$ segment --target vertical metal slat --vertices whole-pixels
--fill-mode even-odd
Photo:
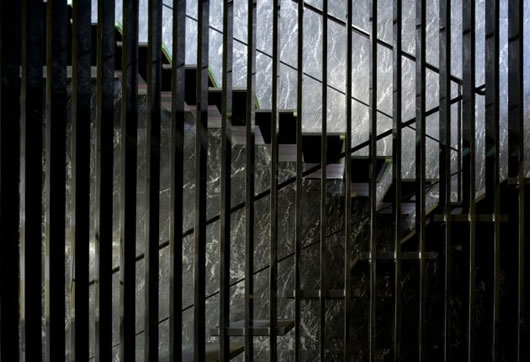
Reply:
[[[525,315],[525,282],[524,278],[525,272],[525,264],[524,260],[525,250],[525,192],[524,179],[525,175],[524,164],[524,141],[522,135],[524,135],[523,108],[523,73],[523,53],[524,9],[523,0],[513,0],[508,3],[508,133],[508,177],[517,178],[519,186],[518,195],[518,223],[517,227],[518,241],[518,276],[517,299],[516,352],[516,361],[522,361],[525,357],[522,352],[524,348],[521,339],[521,328]]]
[[[300,288],[301,284],[300,271],[300,264],[302,237],[302,222],[303,170],[302,138],[303,88],[303,54],[304,40],[303,36],[304,18],[304,2],[299,0],[297,10],[298,19],[297,60],[297,101],[296,124],[296,184],[295,207],[295,254],[294,258],[295,268],[295,344],[295,362],[301,362],[301,307]]]
[[[463,8],[463,108],[463,127],[462,131],[463,141],[463,211],[469,215],[469,262],[467,334],[468,344],[467,352],[469,361],[474,361],[475,311],[476,310],[475,303],[476,293],[475,289],[476,277],[476,228],[475,205],[475,97],[474,89],[475,87],[475,0],[466,0],[462,2]]]
[[[22,10],[22,55],[21,112],[22,154],[25,161],[22,166],[22,184],[21,207],[24,213],[24,220],[22,224],[21,247],[22,261],[24,266],[21,272],[22,290],[23,296],[21,300],[23,307],[21,311],[22,344],[25,350],[25,357],[27,361],[36,361],[42,358],[42,287],[41,283],[42,269],[42,191],[43,121],[43,99],[44,89],[43,76],[44,50],[44,6],[41,0],[23,0],[21,4]]]
[[[426,146],[425,114],[426,110],[426,89],[425,85],[426,75],[426,61],[425,57],[426,53],[425,49],[426,45],[426,0],[417,0],[416,3],[416,167],[416,181],[418,185],[416,192],[416,227],[419,245],[419,295],[418,336],[418,357],[421,362],[425,357],[425,284],[425,258],[424,258],[426,243],[426,215],[425,196],[426,190],[425,186]]]
[[[486,54],[485,70],[486,84],[486,108],[485,112],[486,122],[486,150],[485,154],[486,174],[485,180],[488,205],[494,216],[493,247],[493,290],[491,338],[492,338],[491,355],[493,362],[500,358],[499,331],[499,318],[500,310],[499,306],[500,268],[500,217],[499,158],[500,151],[499,140],[499,51],[499,17],[500,5],[499,0],[486,0],[485,24],[486,30],[485,38]]]
[[[115,0],[98,0],[97,49],[96,117],[95,211],[96,209],[95,230],[96,287],[95,310],[95,352],[97,361],[109,361],[112,357],[112,253],[113,231],[114,139],[114,122],[115,78],[114,74],[115,60]]]
[[[327,123],[328,67],[328,0],[323,0],[322,9],[323,9],[322,20],[323,24],[322,31],[322,81],[321,85],[322,93],[321,147],[321,169],[320,218],[320,261],[319,265],[320,285],[319,311],[320,329],[320,335],[319,352],[321,361],[325,360],[325,346],[326,340],[325,329],[326,323],[325,312],[325,301],[327,290],[325,279],[326,270],[325,259],[326,245],[327,223],[327,210],[326,206],[327,200]]]
[[[182,354],[182,293],[183,215],[184,131],[184,108],[185,86],[185,32],[186,10],[186,0],[173,0],[173,21],[172,76],[172,114],[170,168],[170,219],[169,234],[170,256],[170,285],[169,328],[169,358],[170,362],[180,361]]]
[[[393,338],[394,360],[396,362],[400,360],[401,338],[401,235],[402,231],[401,220],[401,168],[402,158],[401,154],[402,142],[402,61],[401,57],[402,49],[402,0],[394,0],[393,5],[393,114],[392,172],[394,188],[393,218],[394,222],[394,250],[395,254],[394,277],[394,325]]]
[[[256,85],[255,81],[256,67],[256,14],[257,0],[248,0],[247,47],[247,75],[246,124],[246,138],[245,142],[246,158],[245,168],[246,170],[245,191],[246,195],[245,210],[245,338],[245,362],[253,361],[253,339],[251,331],[253,320],[254,266],[254,166],[254,147],[255,137],[253,128],[255,121],[255,103]]]
[[[146,361],[158,361],[158,332],[159,304],[158,300],[159,288],[159,231],[160,165],[161,82],[162,54],[162,0],[148,0],[148,44],[147,67],[147,114],[146,137],[146,150],[145,159],[146,163],[145,182],[146,212],[145,249],[145,308],[144,357]]]
[[[230,320],[230,263],[231,241],[231,225],[230,221],[231,215],[231,152],[232,144],[231,140],[232,136],[231,124],[232,114],[232,67],[233,45],[233,0],[224,0],[223,5],[223,46],[222,95],[221,160],[221,199],[220,222],[220,295],[219,304],[220,348],[220,361],[222,362],[230,360],[229,340],[231,340],[227,334],[227,330]]]
[[[439,79],[440,87],[440,91],[439,136],[440,140],[439,147],[439,173],[440,183],[439,188],[441,209],[445,215],[444,236],[445,241],[444,248],[445,259],[444,264],[444,327],[443,338],[444,336],[444,361],[450,361],[450,341],[451,319],[450,315],[451,281],[451,275],[452,262],[451,255],[452,251],[451,234],[451,221],[450,217],[451,205],[451,94],[451,81],[450,77],[451,71],[451,0],[440,0],[440,33],[439,43],[440,75]]]
[[[195,209],[194,254],[194,360],[197,362],[205,360],[205,339],[206,335],[205,314],[206,260],[206,194],[208,143],[208,80],[209,0],[201,0],[198,4],[197,68],[196,111],[195,157]]]
[[[72,298],[73,311],[72,322],[72,358],[77,361],[88,361],[89,345],[89,285],[89,254],[90,202],[89,198],[90,190],[90,134],[91,110],[91,2],[87,0],[73,1],[72,38],[72,109],[71,113],[72,121],[72,171],[73,177],[72,184],[72,192],[74,196],[72,205],[74,222],[71,233],[73,237],[72,246],[74,261],[74,292]]]
[[[376,283],[377,277],[376,272],[377,258],[376,235],[376,181],[377,173],[376,169],[377,147],[377,21],[378,17],[377,10],[377,0],[372,0],[371,9],[370,59],[369,86],[369,107],[370,114],[369,137],[369,192],[370,214],[370,225],[369,248],[370,259],[369,280],[370,297],[369,312],[369,345],[370,361],[376,361]]]
[[[345,292],[344,315],[343,359],[346,361],[351,358],[350,354],[351,350],[350,346],[351,334],[350,326],[351,314],[350,310],[352,293],[351,288],[351,262],[352,258],[351,253],[351,213],[352,209],[351,192],[351,163],[352,115],[352,78],[353,66],[352,62],[353,52],[353,34],[352,30],[353,6],[353,0],[348,0],[347,7],[347,14],[346,75],[346,123],[345,146],[344,199],[345,204],[344,227],[344,284]]]
[[[47,324],[46,347],[46,357],[52,361],[65,360],[65,330],[64,326],[65,316],[65,197],[66,135],[67,91],[66,71],[67,57],[67,5],[65,0],[49,0],[47,6],[47,33],[46,70],[47,74],[46,83],[46,172],[45,180],[46,198],[45,222],[47,226],[46,233],[46,258],[45,271],[47,291],[46,295],[45,316]]]
[[[123,41],[122,64],[122,91],[121,114],[121,182],[120,205],[120,240],[121,244],[120,281],[120,360],[135,360],[135,279],[136,265],[135,261],[136,245],[136,191],[137,181],[137,135],[138,113],[138,14],[139,0],[123,0]]]
[[[279,111],[278,106],[279,78],[279,63],[280,51],[279,44],[280,0],[273,0],[272,41],[272,106],[271,129],[271,154],[270,207],[271,220],[270,231],[270,268],[269,275],[270,299],[269,304],[270,308],[269,312],[270,324],[270,361],[275,362],[277,359],[277,262],[278,237],[278,165],[279,157],[277,132],[278,128]]]

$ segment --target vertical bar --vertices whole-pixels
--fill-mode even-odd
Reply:
[[[47,290],[46,296],[45,315],[47,326],[47,338],[46,355],[50,361],[65,360],[65,301],[64,297],[65,287],[65,180],[66,139],[67,87],[66,75],[67,53],[67,5],[65,0],[49,0],[47,6],[47,33],[46,70],[47,74],[46,83],[46,172],[45,184],[46,192],[46,260],[45,271]]]
[[[254,263],[254,190],[255,186],[254,171],[254,149],[255,137],[253,128],[255,121],[255,106],[256,84],[255,80],[256,68],[256,16],[257,0],[248,0],[248,7],[247,50],[247,65],[246,134],[245,146],[246,152],[246,162],[245,166],[246,172],[246,183],[245,190],[246,194],[245,211],[245,338],[245,362],[253,361],[254,356],[253,349],[252,325],[253,321]]]
[[[18,248],[19,238],[19,217],[20,197],[19,190],[20,156],[20,87],[19,68],[21,59],[20,36],[21,27],[20,20],[20,2],[1,2],[0,37],[1,46],[0,63],[1,86],[0,91],[0,174],[1,178],[0,187],[0,292],[0,359],[4,361],[11,360],[19,360],[19,252]]]
[[[205,303],[206,267],[206,195],[208,140],[207,126],[208,122],[208,66],[209,12],[209,0],[199,0],[198,5],[197,69],[197,81],[196,98],[197,102],[196,115],[195,156],[195,222],[194,235],[195,239],[194,252],[194,361],[199,362],[205,360]]]
[[[270,244],[270,259],[269,263],[270,267],[269,281],[270,291],[270,309],[269,313],[270,321],[270,361],[275,362],[277,358],[277,256],[278,232],[278,212],[277,208],[278,198],[278,165],[279,157],[277,132],[278,128],[279,111],[278,106],[279,78],[279,60],[280,55],[279,40],[280,0],[273,0],[272,54],[272,106],[271,129],[271,145],[272,153],[271,157],[270,204],[271,225]]]
[[[184,126],[185,70],[185,32],[186,10],[186,0],[173,0],[173,19],[172,77],[172,112],[170,170],[170,219],[169,230],[170,264],[170,273],[169,342],[169,358],[170,362],[180,361],[182,354],[182,269],[183,200]]]
[[[71,232],[73,237],[72,248],[74,259],[74,285],[72,327],[72,349],[71,353],[75,361],[88,361],[89,323],[89,285],[89,261],[90,195],[90,133],[91,109],[91,1],[85,0],[73,1],[72,38],[72,109],[71,113],[72,121],[72,169],[73,179],[72,192],[74,196],[72,205],[74,221]]]
[[[327,111],[328,65],[327,61],[328,53],[328,0],[323,0],[322,10],[323,9],[322,19],[323,23],[322,34],[322,110],[321,137],[321,177],[320,210],[320,268],[319,272],[320,276],[319,312],[320,318],[320,341],[319,345],[320,361],[325,360],[325,328],[326,324],[325,315],[325,299],[326,295],[325,274],[325,257],[326,245],[327,223],[327,210],[326,206],[327,200],[327,129]]]
[[[377,21],[378,17],[377,10],[377,0],[372,0],[371,9],[370,57],[369,94],[370,119],[369,132],[369,191],[370,213],[370,226],[369,249],[370,256],[369,285],[370,290],[369,323],[369,345],[370,361],[376,361],[376,263],[376,256],[377,252],[376,247],[376,181],[377,173],[376,169],[377,147]]]
[[[21,311],[22,344],[25,349],[25,355],[26,361],[39,361],[42,357],[42,288],[41,284],[42,270],[42,194],[43,114],[43,98],[44,90],[43,83],[44,39],[43,35],[44,23],[44,6],[41,0],[23,0],[21,4],[22,8],[22,37],[21,130],[22,156],[25,161],[22,166],[22,185],[21,206],[24,210],[24,222],[22,222],[21,248],[23,267],[21,274],[23,296],[21,300],[23,307]]]
[[[402,63],[401,55],[402,51],[402,0],[394,0],[393,5],[393,114],[392,172],[394,188],[393,218],[394,220],[394,241],[395,261],[394,270],[395,274],[394,279],[394,326],[393,336],[394,362],[400,361],[401,335],[401,228],[401,178],[402,158],[401,154],[402,142]]]
[[[112,357],[112,253],[113,231],[113,199],[114,169],[114,121],[115,77],[114,73],[115,61],[115,0],[98,0],[97,49],[96,116],[95,211],[96,209],[95,230],[96,287],[95,326],[95,352],[97,361],[109,361]]]
[[[420,361],[424,361],[425,353],[424,343],[425,341],[425,297],[424,293],[425,285],[425,259],[426,227],[425,216],[426,212],[425,201],[425,195],[426,191],[425,187],[426,145],[425,114],[426,110],[426,89],[425,85],[426,73],[426,61],[425,57],[426,53],[425,49],[426,45],[426,0],[416,0],[416,168],[416,180],[418,185],[416,193],[416,229],[418,234],[419,244],[419,306],[418,347],[418,356]]]
[[[525,265],[524,261],[525,249],[525,194],[524,179],[525,175],[524,164],[524,144],[523,99],[523,56],[524,4],[523,0],[509,1],[508,8],[508,122],[508,151],[509,155],[508,166],[508,176],[517,178],[519,183],[518,202],[518,277],[517,319],[516,334],[517,342],[516,361],[524,360],[522,353],[523,347],[521,341],[521,328],[525,315],[525,294],[524,285]]]
[[[233,0],[224,0],[223,5],[223,59],[222,82],[222,127],[221,132],[222,136],[221,143],[221,196],[220,227],[220,300],[219,312],[220,340],[220,362],[229,361],[230,357],[229,344],[230,337],[227,334],[227,330],[230,320],[230,279],[231,225],[230,221],[231,213],[231,150],[232,146],[231,142],[232,132],[231,127],[232,105],[232,67],[233,45]]]
[[[302,208],[303,186],[303,165],[302,142],[303,84],[303,51],[304,43],[303,38],[304,16],[304,2],[299,0],[297,9],[298,21],[297,58],[297,101],[296,134],[296,184],[295,207],[295,254],[294,258],[295,268],[295,344],[295,362],[301,362],[301,306],[300,289],[301,285],[300,264],[302,237]]]
[[[135,277],[136,229],[136,198],[137,176],[137,134],[138,112],[138,12],[139,0],[123,0],[123,41],[122,64],[122,91],[121,114],[121,158],[120,231],[121,250],[120,285],[120,360],[135,360]]]
[[[462,2],[463,8],[463,108],[463,162],[463,211],[469,215],[469,266],[468,297],[468,316],[467,327],[468,349],[468,361],[474,361],[475,305],[476,257],[475,253],[476,247],[475,189],[475,95],[474,91],[475,81],[475,0],[466,0]]]
[[[451,320],[450,316],[451,278],[452,259],[451,258],[452,249],[451,236],[451,221],[450,217],[451,207],[451,101],[451,78],[450,80],[451,69],[451,0],[440,0],[439,37],[439,61],[440,71],[439,78],[440,90],[439,101],[440,105],[439,120],[439,136],[440,140],[439,145],[439,175],[440,183],[439,187],[440,197],[440,207],[445,216],[444,235],[445,272],[444,279],[444,361],[450,361],[450,336]]]
[[[500,310],[499,306],[500,240],[500,212],[499,167],[499,156],[500,152],[499,139],[499,19],[500,4],[498,0],[487,0],[485,6],[485,22],[486,32],[485,37],[486,55],[485,69],[486,83],[486,135],[485,139],[486,147],[486,173],[485,182],[487,203],[494,216],[493,250],[493,304],[491,333],[492,341],[492,361],[499,360],[499,316]]]
[[[351,214],[352,210],[351,193],[351,163],[352,115],[352,78],[353,66],[352,62],[353,54],[353,34],[352,30],[353,20],[353,0],[347,0],[347,18],[346,71],[346,123],[345,146],[345,163],[344,186],[345,190],[344,195],[345,208],[344,223],[344,242],[345,246],[344,251],[344,284],[345,292],[344,315],[344,338],[343,359],[346,361],[351,358],[351,350],[349,341],[351,340],[350,322],[351,316],[350,307],[351,309],[351,286],[352,282],[351,277]]]
[[[457,170],[460,171],[462,170],[462,146],[463,148],[462,141],[462,105],[463,101],[462,94],[462,85],[458,84],[458,96],[459,100],[457,104],[457,133],[458,151]],[[463,175],[459,173],[457,182],[458,194],[458,201],[462,202],[462,189]]]
[[[159,220],[160,176],[160,148],[161,96],[162,40],[162,0],[148,0],[148,45],[147,68],[147,113],[146,138],[146,158],[145,186],[146,208],[145,253],[145,308],[144,357],[145,361],[158,361],[158,334],[159,305],[158,301],[159,287]]]

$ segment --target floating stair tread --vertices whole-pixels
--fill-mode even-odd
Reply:
[[[413,200],[417,190],[418,186],[416,179],[401,179],[401,188],[402,200],[405,201],[409,200]],[[395,190],[394,183],[392,183],[388,190],[383,199],[384,202],[388,202],[390,203],[394,202],[395,195],[394,188]],[[426,187],[430,187],[430,185],[439,181],[436,179],[426,179]]]
[[[493,213],[489,213],[485,214],[481,213],[479,214],[475,214],[475,218],[476,222],[494,222],[495,218]],[[466,213],[462,213],[460,214],[451,214],[450,217],[452,222],[470,222],[470,215]],[[435,221],[440,222],[445,222],[447,217],[443,214],[435,214]],[[500,214],[500,222],[508,222],[508,216],[504,214]]]
[[[321,294],[320,289],[309,289],[305,290],[299,290],[298,296],[303,299],[319,299]],[[324,298],[327,299],[341,299],[345,297],[345,293],[344,289],[330,289],[325,293]],[[288,294],[285,298],[291,299],[295,298],[296,291],[292,290]]]
[[[220,348],[219,344],[215,343],[207,343],[205,350],[205,362],[216,362],[220,360],[219,356],[220,352]],[[229,350],[229,358],[231,359],[242,353],[244,350],[244,343],[234,343],[230,343]],[[194,353],[194,349],[189,349],[182,352],[182,362],[193,362]],[[164,362],[168,361],[170,359],[166,358],[160,360]]]
[[[322,134],[317,132],[306,133],[302,133],[302,147],[305,161],[309,163],[320,163],[321,159],[321,154]],[[326,138],[327,140],[327,159],[328,163],[342,163],[344,159],[339,159],[340,155],[344,149],[344,141],[341,133],[328,133]]]
[[[396,257],[395,252],[391,251],[377,251],[377,261],[395,261]],[[418,261],[420,258],[420,253],[415,251],[410,251],[406,252],[402,252],[401,259],[403,261]],[[360,253],[360,261],[370,261],[370,252],[365,251]],[[425,252],[425,259],[433,260],[438,257],[438,252]]]
[[[279,162],[296,162],[296,145],[290,144],[280,144],[278,145],[279,157]],[[269,144],[265,144],[265,146],[270,153],[272,153],[272,146]]]
[[[370,160],[368,156],[351,156],[351,174],[352,182],[368,182],[370,174],[369,173],[370,164]],[[376,156],[376,182],[380,181],[380,179],[384,171],[390,164],[389,162],[390,158],[386,156]]]
[[[269,320],[253,320],[252,335],[255,336],[266,336],[270,335],[270,325]],[[227,332],[229,336],[245,336],[245,321],[241,320],[230,323]],[[277,335],[280,336],[286,335],[294,326],[294,320],[277,320]],[[215,328],[211,329],[212,336],[219,336],[220,332],[220,327]]]

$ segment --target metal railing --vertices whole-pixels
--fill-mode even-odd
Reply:
[[[296,146],[296,176],[279,182],[280,157],[278,132],[271,132],[270,187],[255,194],[255,146],[257,8],[259,0],[248,0],[247,41],[234,40],[234,1],[223,0],[222,29],[223,45],[222,57],[220,215],[207,219],[208,84],[210,0],[198,1],[195,124],[194,227],[184,231],[184,128],[186,81],[185,72],[186,0],[174,0],[171,6],[173,31],[172,69],[169,240],[160,244],[160,222],[162,35],[162,0],[148,0],[148,44],[146,64],[140,63],[138,38],[139,0],[124,0],[121,63],[120,144],[119,267],[112,266],[114,166],[115,70],[115,0],[98,0],[98,24],[93,34],[90,1],[73,1],[70,16],[66,0],[2,1],[0,17],[0,360],[62,361],[69,347],[71,360],[112,360],[113,349],[119,346],[120,360],[136,360],[136,338],[143,333],[144,361],[159,360],[159,323],[169,320],[169,361],[205,361],[213,353],[222,362],[233,356],[232,337],[243,337],[245,361],[255,359],[254,337],[261,333],[269,338],[268,360],[278,360],[284,320],[279,319],[279,262],[290,262],[294,270],[294,359],[303,361],[302,328],[302,288],[301,259],[303,250],[319,245],[318,288],[318,355],[326,361],[330,341],[326,316],[330,289],[325,280],[326,271],[333,267],[325,257],[331,236],[344,234],[344,285],[340,295],[344,310],[339,323],[343,336],[343,360],[354,359],[353,342],[356,333],[366,335],[365,359],[380,360],[378,281],[380,211],[377,207],[377,141],[392,135],[392,204],[386,207],[392,214],[392,345],[393,360],[429,360],[435,352],[443,361],[488,359],[521,361],[528,357],[523,332],[529,302],[525,298],[525,200],[523,96],[523,0],[508,2],[508,183],[500,181],[500,0],[485,1],[485,91],[475,83],[476,23],[475,0],[463,0],[462,80],[451,73],[452,51],[451,0],[439,0],[439,68],[426,62],[426,0],[416,0],[415,55],[409,54],[402,49],[403,15],[401,0],[393,0],[393,44],[378,39],[378,1],[370,2],[371,32],[353,26],[354,1],[347,1],[345,21],[328,13],[328,0],[323,0],[322,9],[297,0],[298,24],[297,71]],[[304,11],[311,11],[322,16],[322,99],[314,100],[322,104],[321,163],[304,170],[302,135],[304,65]],[[328,21],[343,25],[347,32],[345,76],[346,123],[344,152],[335,157],[328,157]],[[231,207],[233,55],[233,41],[246,45],[247,72],[245,130],[245,201]],[[369,140],[352,146],[353,32],[370,39],[369,106]],[[139,67],[147,66],[146,167],[144,187],[145,221],[144,254],[136,255],[139,94]],[[368,314],[363,330],[353,329],[355,303],[353,269],[353,225],[368,220],[367,281]],[[381,45],[393,51],[393,92],[392,129],[377,133],[378,49]],[[403,202],[413,197],[415,205],[414,235],[417,245],[407,247],[417,251],[415,302],[403,299]],[[320,169],[319,238],[303,246],[304,178]],[[436,331],[429,330],[428,253],[438,249],[443,257],[442,323]],[[295,184],[295,250],[279,259],[279,190]],[[280,122],[280,0],[272,0],[272,54],[272,105],[270,130],[276,130]],[[368,216],[352,219],[353,153],[368,147]],[[327,165],[344,159],[343,225],[329,232]],[[268,265],[255,270],[255,203],[269,196],[270,232]],[[485,143],[486,197],[479,203],[476,198],[477,154],[475,95],[485,94]],[[244,278],[230,281],[231,215],[244,209]],[[207,226],[219,220],[219,290],[206,294]],[[402,130],[407,126],[415,131],[416,174],[413,193],[405,195],[402,189]],[[416,117],[403,123],[402,58],[415,61]],[[170,246],[169,316],[160,320],[159,251]],[[183,306],[183,239],[193,234],[193,305]],[[90,205],[91,156],[95,161],[95,280],[89,281]],[[256,321],[254,276],[265,271],[269,272],[267,320]],[[144,331],[136,332],[136,262],[144,259]],[[207,343],[206,302],[219,294],[218,346]],[[245,282],[243,324],[233,325],[230,287]],[[119,272],[119,343],[112,344],[112,275]],[[428,138],[438,143],[439,180],[428,184],[426,144]],[[439,73],[439,106],[427,110],[426,69]],[[193,349],[183,352],[183,311],[193,308]],[[73,260],[70,316],[65,307],[66,246]],[[439,114],[439,140],[426,133],[426,117]],[[69,115],[72,127],[71,178],[68,182],[66,138]],[[437,185],[439,194],[438,208],[429,213],[425,196]],[[457,149],[451,146],[452,107],[457,104]],[[465,284],[464,309],[453,306],[457,285]],[[407,316],[416,323],[413,344],[402,328]],[[95,155],[91,155],[91,112],[95,109]],[[455,175],[461,210],[455,208],[451,197]],[[94,105],[92,101],[92,58],[97,69]],[[94,323],[95,355],[90,357],[90,323]],[[465,269],[466,280],[455,282],[454,267]],[[71,216],[65,213],[67,187],[72,196]],[[405,315],[405,303],[418,303],[413,316]],[[452,258],[457,248],[465,248],[467,260]],[[457,152],[457,172],[452,172],[451,152]],[[95,285],[95,304],[89,305],[90,286]],[[486,221],[489,232],[481,234],[477,223]],[[440,347],[428,342],[436,333],[442,342]],[[71,86],[67,79],[68,57],[72,65]],[[451,88],[456,82],[459,94],[451,99]],[[65,320],[70,318],[70,337],[65,334]],[[502,226],[507,213],[510,231]],[[432,227],[438,227],[442,235],[435,236]]]

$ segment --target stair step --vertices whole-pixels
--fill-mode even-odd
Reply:
[[[310,289],[308,290],[299,290],[298,296],[302,299],[319,299],[321,295],[320,289]],[[345,295],[344,289],[330,289],[325,293],[324,298],[327,299],[343,299]],[[291,299],[295,298],[296,291],[293,290],[289,292],[286,298]]]
[[[280,144],[278,145],[279,157],[279,162],[296,162],[296,145],[290,144]],[[270,155],[272,151],[272,146],[269,144],[265,144],[265,147],[268,151]]]
[[[207,343],[205,349],[205,362],[216,362],[220,360],[219,353],[220,355],[220,347],[218,343]],[[239,343],[234,342],[230,343],[229,350],[229,355],[230,359],[234,358],[240,354],[244,351],[244,343]],[[194,349],[183,350],[182,357],[182,362],[194,362]],[[160,361],[164,362],[168,362],[170,358],[161,358]]]
[[[461,222],[466,223],[470,221],[470,215],[466,213],[464,214],[451,214],[450,218],[452,222]],[[494,214],[475,214],[476,222],[494,222],[495,220]],[[443,222],[447,221],[445,214],[435,214],[435,221],[439,222]],[[500,216],[500,222],[508,222],[508,216],[504,214]]]
[[[415,196],[418,186],[416,179],[401,179],[401,189],[402,201],[411,201],[415,199]],[[391,203],[394,202],[395,196],[395,187],[394,183],[392,183],[384,197],[383,202]],[[438,182],[438,179],[426,179],[426,188],[429,188],[433,183]]]
[[[351,181],[357,183],[368,183],[370,174],[369,175],[370,160],[368,156],[352,156],[351,161]],[[384,156],[377,156],[376,161],[376,182],[379,182],[383,174],[387,167],[389,167],[391,158]]]
[[[266,336],[270,335],[270,325],[269,320],[253,320],[253,326],[251,329],[253,336]],[[230,336],[245,336],[245,320],[239,320],[241,321],[232,322],[228,328],[227,333]],[[282,336],[287,334],[294,326],[294,320],[277,320],[277,327],[276,331],[278,336]],[[212,336],[219,336],[221,328],[217,327],[210,330]]]
[[[308,163],[314,163],[316,164],[321,162],[321,150],[322,134],[318,132],[303,132],[302,137],[302,141],[304,161]],[[341,133],[331,132],[327,132],[327,158],[328,162],[339,163],[343,161],[337,159],[344,149],[344,141]]]
[[[279,110],[278,127],[278,135],[277,139],[279,144],[296,144],[296,110],[282,109],[284,110]],[[260,127],[262,133],[266,144],[271,144],[271,127],[272,109],[260,109],[255,111],[255,124]]]
[[[232,90],[232,125],[246,125],[246,118],[247,92],[246,88],[238,88],[234,87]],[[220,111],[222,108],[222,88],[218,87],[214,87],[210,86],[208,92],[208,103],[216,106]]]
[[[395,261],[396,259],[395,252],[391,251],[377,251],[377,261]],[[402,252],[401,259],[403,261],[418,261],[420,258],[420,253],[416,251],[409,251],[405,252]],[[425,252],[425,259],[429,260],[433,260],[438,258],[438,252]],[[371,258],[370,252],[365,251],[360,253],[360,261],[369,261]]]

